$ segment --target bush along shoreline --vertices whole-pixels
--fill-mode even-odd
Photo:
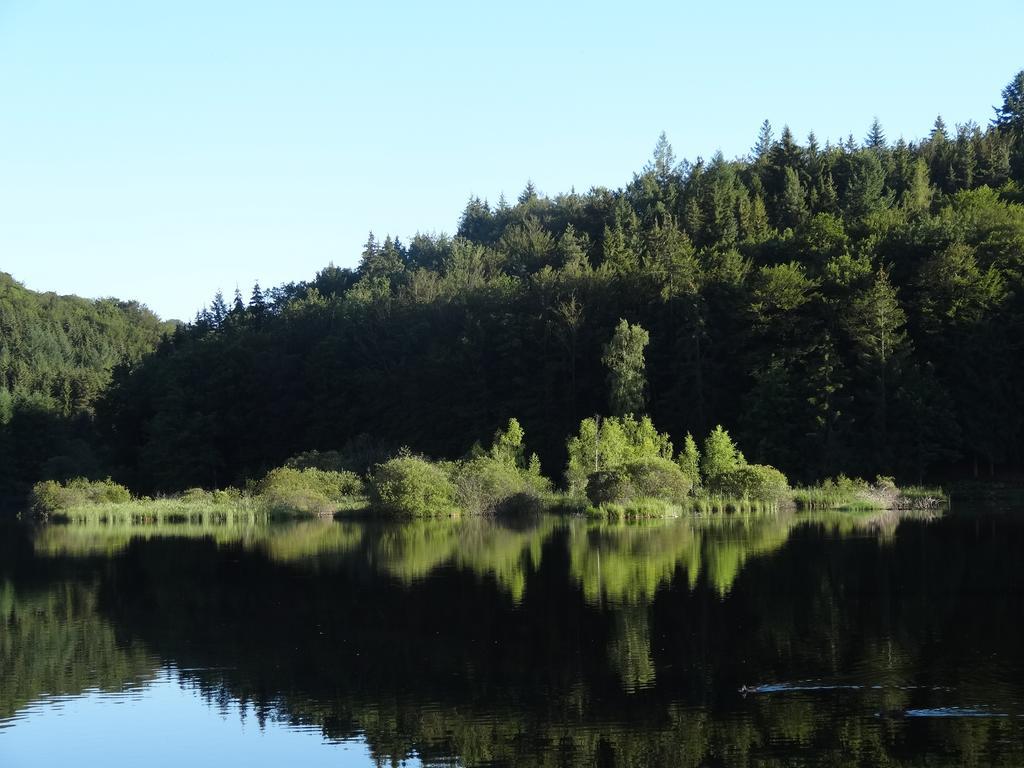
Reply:
[[[791,506],[799,510],[925,510],[941,508],[949,500],[940,489],[898,488],[891,478],[880,477],[873,483],[841,476],[813,486],[791,489],[784,474],[772,466],[748,463],[728,432],[719,425],[699,444],[689,433],[677,453],[667,434],[659,432],[649,417],[626,416],[585,418],[566,446],[568,458],[561,492],[543,475],[537,455],[526,455],[525,432],[515,418],[495,433],[488,447],[476,444],[462,459],[435,461],[403,448],[362,475],[347,467],[342,453],[307,451],[240,489],[207,490],[194,488],[169,497],[136,497],[113,480],[42,481],[33,487],[30,509],[36,516],[73,519],[91,518],[172,521],[264,520],[299,517],[327,517],[360,513],[403,518],[452,517],[550,511],[615,519],[671,517],[687,514],[760,513]]]

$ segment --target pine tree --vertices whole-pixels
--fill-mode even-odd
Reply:
[[[257,280],[254,284],[249,304],[249,309],[255,314],[262,314],[266,306],[266,301],[262,290]]]
[[[759,244],[768,240],[771,235],[771,228],[763,197],[759,194],[749,195],[741,193],[738,199],[737,208],[737,219],[739,227],[739,236],[744,243]]]
[[[631,210],[623,215],[616,214],[613,227],[605,227],[602,244],[602,267],[613,274],[631,274],[639,270],[640,262],[639,256],[640,250],[636,235],[638,224],[635,214]]]
[[[667,138],[666,133],[662,132],[659,136],[651,160],[644,168],[644,173],[652,173],[659,184],[664,188],[669,183],[676,168],[676,158],[672,147]]]
[[[820,183],[814,190],[815,200],[813,209],[815,213],[834,213],[838,211],[838,194],[832,173],[827,170],[822,177]]]
[[[577,419],[576,409],[578,390],[578,359],[579,337],[585,316],[584,306],[574,292],[568,298],[558,303],[554,309],[556,332],[563,345],[568,358],[570,378],[569,383],[570,415],[573,422]]]
[[[826,331],[809,351],[805,378],[807,385],[806,402],[810,409],[811,424],[810,435],[814,459],[813,465],[814,475],[821,477],[836,473],[841,467],[840,445],[842,427],[847,399],[844,395],[844,384],[845,378],[842,361],[836,350],[830,333]]]
[[[924,159],[919,157],[913,164],[909,184],[903,195],[902,204],[906,210],[920,214],[928,212],[934,192],[930,184],[928,167]]]
[[[891,392],[898,382],[902,362],[909,353],[910,349],[906,328],[906,316],[897,298],[897,289],[892,285],[886,268],[879,268],[872,285],[853,301],[846,314],[845,321],[866,382],[865,397],[869,409],[871,428],[871,454],[878,468],[883,468],[891,462],[892,448],[888,439],[888,411]]]
[[[586,241],[578,235],[574,225],[568,224],[558,246],[562,264],[562,270],[566,274],[577,278],[591,271],[591,266],[584,246]]]
[[[806,149],[808,156],[812,159],[816,159],[820,152],[820,148],[814,131],[809,131],[807,138],[807,145]]]
[[[754,159],[759,160],[768,156],[774,145],[774,138],[772,128],[769,121],[765,119],[760,128],[756,142],[751,151]]]
[[[489,243],[496,238],[494,217],[487,203],[475,196],[470,198],[460,217],[457,235],[476,242]]]
[[[860,151],[852,157],[851,175],[848,183],[844,202],[847,213],[855,217],[865,216],[891,203],[891,195],[885,194],[885,172],[876,153],[869,151]]]
[[[223,323],[227,317],[228,313],[228,309],[222,293],[219,289],[216,293],[210,308],[210,317],[213,328],[219,328]]]
[[[1002,91],[1003,103],[996,111],[996,116],[993,123],[999,133],[1008,138],[1011,170],[1019,184],[1024,184],[1024,70],[1021,70]]]
[[[779,211],[779,226],[785,228],[797,229],[807,218],[807,208],[803,192],[797,172],[792,167],[785,167],[784,172],[784,184],[778,205]]]
[[[518,204],[525,206],[530,204],[538,199],[538,194],[532,180],[528,180],[524,189],[518,197]]]
[[[267,312],[266,300],[263,292],[257,280],[254,285],[247,310],[257,327],[261,327]]]
[[[775,148],[773,162],[779,166],[789,167],[797,170],[801,167],[802,151],[797,143],[791,130],[788,125],[785,125],[779,141]]]
[[[994,108],[996,115],[991,123],[1001,131],[1021,136],[1024,132],[1024,70],[1021,70],[1014,78],[1002,91],[1003,104],[999,107]]]
[[[959,189],[970,189],[974,187],[977,168],[977,154],[975,146],[974,135],[978,130],[977,126],[970,122],[964,125],[957,125],[957,135],[953,145],[953,163],[954,173]]]
[[[669,302],[683,294],[695,291],[699,269],[692,244],[684,232],[680,231],[670,217],[664,224],[655,224],[654,228],[649,232],[645,242],[645,273],[652,277],[658,285],[662,299]]]
[[[886,149],[886,138],[881,125],[877,117],[875,117],[865,139],[865,147],[876,151],[880,151]]]

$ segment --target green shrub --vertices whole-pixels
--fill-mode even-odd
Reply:
[[[664,458],[653,457],[630,462],[620,467],[592,473],[588,476],[586,490],[588,499],[595,505],[614,503],[622,504],[639,499],[658,499],[679,503],[683,502],[691,489],[692,482],[676,463]]]
[[[411,456],[398,456],[377,466],[371,479],[371,488],[373,500],[378,507],[401,515],[421,516],[448,515],[457,511],[454,506],[455,488],[448,475],[442,468],[421,457]]]
[[[661,499],[680,503],[686,499],[692,487],[692,481],[676,463],[664,458],[648,458],[626,464],[625,470],[635,491],[637,497]]]
[[[272,508],[307,513],[324,513],[336,510],[346,498],[364,493],[363,481],[353,472],[324,470],[312,468],[300,469],[289,467],[281,467],[270,471],[254,488],[262,501]]]
[[[636,494],[629,476],[624,467],[615,468],[591,473],[587,478],[586,487],[586,496],[595,507],[604,504],[620,504],[633,498]]]
[[[777,501],[789,491],[788,480],[782,472],[771,466],[754,464],[750,465],[744,464],[726,472],[719,476],[717,486],[720,493],[725,496],[736,499],[751,499],[765,501]]]
[[[470,514],[483,514],[535,506],[541,495],[549,490],[548,481],[539,474],[539,470],[521,469],[512,462],[486,455],[458,463],[452,471],[455,488],[455,501],[462,510]]]
[[[78,506],[107,503],[123,503],[131,500],[131,495],[127,489],[109,479],[98,481],[91,481],[84,478],[77,478],[63,483],[52,481],[43,481],[34,486],[31,495],[31,507],[38,512],[49,513],[65,511]]]

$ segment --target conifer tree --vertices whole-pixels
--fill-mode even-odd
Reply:
[[[212,324],[214,328],[219,328],[227,317],[228,313],[228,309],[222,293],[219,289],[215,295],[210,308],[210,315]]]
[[[767,157],[774,145],[774,138],[772,128],[769,121],[765,119],[759,130],[757,139],[755,144],[751,151],[754,159],[759,160]]]
[[[882,467],[891,459],[892,447],[888,440],[888,411],[891,391],[897,384],[903,362],[910,350],[906,327],[906,315],[897,298],[897,291],[890,280],[888,270],[879,268],[871,285],[853,301],[846,316],[846,326],[857,354],[866,385],[863,398],[869,405],[873,459]]]
[[[886,138],[882,127],[877,117],[875,117],[865,139],[865,148],[871,149],[876,151],[880,151],[886,149]]]
[[[778,206],[779,210],[779,225],[784,228],[797,229],[807,217],[807,208],[802,188],[796,170],[787,166],[784,170],[784,183]]]
[[[1024,131],[1024,70],[1021,70],[1002,91],[1003,104],[995,109],[996,116],[993,121],[993,125],[1002,131],[1020,136]]]

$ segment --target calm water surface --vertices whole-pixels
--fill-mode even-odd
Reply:
[[[199,526],[58,525],[0,527],[0,766],[365,765],[737,766],[1024,765],[1024,511],[957,509],[944,515],[816,514],[612,524],[542,517],[510,523],[478,520],[385,524],[320,522],[275,526]]]

